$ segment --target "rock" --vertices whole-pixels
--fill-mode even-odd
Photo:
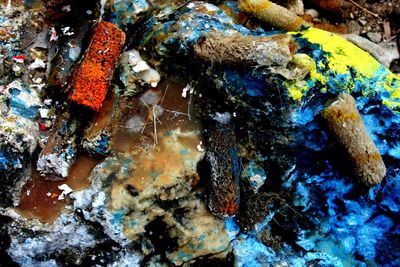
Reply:
[[[380,43],[382,39],[381,33],[377,32],[369,32],[368,31],[367,36],[372,42],[376,43]]]
[[[357,21],[353,20],[352,20],[347,23],[347,25],[349,34],[353,34],[358,35],[360,34],[361,28],[360,24]]]
[[[315,9],[306,9],[304,13],[304,14],[309,15],[313,18],[318,18],[319,16],[319,12]]]
[[[349,35],[344,35],[344,38],[353,43],[362,49],[363,49],[369,53],[378,61],[386,67],[389,67],[390,63],[395,59],[399,57],[399,54],[397,48],[393,47],[389,44],[385,43],[382,43],[378,45],[372,42],[367,39],[357,35],[353,34],[347,34]]]
[[[362,26],[365,26],[367,23],[366,19],[364,18],[359,18],[358,21]]]

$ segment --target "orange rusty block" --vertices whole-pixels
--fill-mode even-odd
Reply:
[[[83,105],[95,111],[99,110],[106,96],[110,81],[113,75],[116,64],[125,42],[125,34],[113,24],[108,22],[99,22],[95,27],[90,45],[84,59],[78,67],[74,75],[71,85],[71,92],[69,96],[69,99],[81,105]]]

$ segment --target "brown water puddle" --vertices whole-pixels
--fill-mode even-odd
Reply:
[[[43,179],[36,170],[32,172],[31,179],[23,188],[20,197],[20,203],[16,210],[24,217],[34,219],[32,218],[38,219],[43,222],[50,223],[54,221],[69,202],[66,200],[57,200],[61,192],[58,188],[59,185],[66,184],[74,190],[81,190],[88,187],[91,184],[88,178],[93,168],[101,161],[85,154],[77,156],[77,160],[71,167],[69,175],[66,180],[60,181],[52,181]]]
[[[155,89],[143,93],[163,108],[163,113],[158,116],[156,127],[158,145],[155,145],[154,134],[154,118],[152,114],[151,104],[144,105],[139,96],[132,99],[128,103],[131,108],[121,108],[123,115],[123,119],[115,124],[118,129],[112,140],[112,150],[117,153],[128,153],[140,159],[135,169],[131,171],[131,178],[124,181],[123,185],[130,184],[140,191],[148,184],[153,182],[165,184],[172,174],[178,174],[180,169],[184,169],[183,165],[202,155],[196,148],[201,139],[199,132],[200,128],[198,122],[189,120],[188,111],[189,98],[182,98],[182,85],[169,81],[164,81]],[[23,188],[20,198],[20,203],[16,210],[24,217],[38,219],[44,222],[51,223],[56,219],[68,203],[68,198],[64,200],[57,200],[60,193],[58,186],[65,183],[75,191],[87,188],[90,184],[88,177],[93,169],[100,161],[87,154],[78,156],[77,160],[71,168],[69,175],[65,181],[52,181],[44,179],[35,170],[32,174],[32,178]],[[140,116],[145,123],[145,128],[137,132],[127,131],[125,122],[133,116]],[[112,107],[112,100],[105,102],[105,115],[113,110],[107,107]],[[104,119],[100,115],[94,127],[104,127]],[[173,137],[169,134],[174,131]],[[153,180],[157,177],[157,181]]]
[[[154,102],[162,108],[163,112],[156,119],[153,115],[152,105],[144,105],[140,99],[136,106],[142,108],[137,108],[125,115],[125,126],[127,120],[132,117],[141,118],[147,122],[141,132],[131,133],[124,127],[115,135],[113,151],[128,153],[135,159],[134,169],[131,169],[129,175],[122,183],[118,183],[113,186],[112,193],[113,204],[114,208],[119,206],[119,192],[128,184],[132,186],[140,192],[150,184],[167,186],[172,183],[179,175],[184,175],[183,170],[191,170],[196,168],[195,166],[202,154],[197,148],[201,141],[200,128],[199,122],[191,119],[188,115],[188,108],[190,99],[188,93],[186,98],[182,97],[183,86],[170,81],[167,81],[160,84],[157,90],[145,92],[145,94],[154,96],[156,100]],[[154,121],[158,122],[154,126]],[[156,132],[157,139],[154,138]]]

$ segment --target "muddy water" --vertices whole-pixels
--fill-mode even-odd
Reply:
[[[88,178],[92,170],[100,161],[91,157],[85,154],[86,155],[79,155],[76,162],[71,167],[70,173],[66,180],[62,181],[52,181],[43,179],[38,172],[34,171],[31,176],[32,176],[31,180],[23,187],[20,198],[20,203],[16,210],[25,217],[38,219],[44,222],[50,223],[55,220],[67,204],[69,200],[58,200],[58,197],[61,193],[57,186],[65,183],[75,191],[84,189],[90,185]]]
[[[197,148],[201,140],[200,131],[200,123],[189,117],[189,106],[190,98],[188,92],[186,98],[182,97],[183,86],[169,81],[160,84],[157,90],[146,92],[136,106],[141,107],[124,116],[126,121],[133,117],[139,117],[143,120],[144,124],[139,132],[133,132],[126,128],[126,123],[116,135],[114,141],[114,151],[129,153],[134,156],[136,162],[135,167],[131,172],[130,178],[124,181],[123,185],[130,184],[140,191],[150,183],[168,184],[169,179],[179,174],[180,170],[185,169],[184,165],[189,164],[196,161],[202,154]],[[162,111],[155,118],[152,106],[158,105]],[[152,103],[143,104],[147,99],[155,99]]]
[[[131,99],[128,104],[129,108],[121,108],[123,115],[121,121],[115,122],[117,130],[112,140],[112,150],[116,153],[128,153],[134,156],[137,163],[135,169],[131,170],[131,177],[118,186],[130,184],[140,191],[148,184],[153,182],[167,184],[169,179],[179,174],[180,170],[185,169],[185,165],[197,162],[202,153],[196,149],[201,140],[199,123],[190,119],[188,110],[190,97],[182,98],[182,86],[170,81],[164,81],[155,89],[150,90],[138,97]],[[69,200],[57,200],[61,192],[57,187],[65,183],[75,191],[84,189],[90,185],[88,178],[92,170],[101,161],[86,154],[78,156],[76,163],[72,166],[68,178],[63,181],[51,181],[43,179],[37,172],[32,172],[32,178],[24,187],[21,193],[21,200],[17,210],[22,215],[28,218],[35,218],[50,223],[56,219],[68,203]],[[127,121],[135,116],[142,121],[142,125],[136,129],[129,128]],[[100,116],[94,128],[104,126],[104,116]],[[155,104],[161,107],[161,113],[153,108]],[[112,112],[111,108],[104,113]]]

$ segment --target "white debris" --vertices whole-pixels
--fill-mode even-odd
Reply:
[[[101,191],[100,191],[96,197],[95,197],[93,202],[92,205],[93,208],[98,208],[104,206],[104,205],[106,198],[105,192]]]
[[[102,18],[105,11],[105,8],[107,0],[100,0],[100,14],[99,21],[102,21]]]
[[[71,188],[66,184],[63,184],[58,186],[59,190],[61,190],[62,191],[58,198],[58,200],[62,200],[66,198],[64,197],[73,192],[73,189]]]
[[[129,64],[134,76],[142,83],[148,84],[152,86],[152,87],[156,87],[160,81],[161,77],[159,73],[154,69],[149,66],[148,63],[143,60],[137,50],[133,49],[124,53],[122,57],[121,64],[125,64],[127,63]]]
[[[128,132],[133,133],[137,133],[141,132],[144,125],[144,121],[143,118],[137,115],[134,116],[128,120],[127,121],[125,124],[125,128],[126,128]]]
[[[44,104],[50,106],[52,102],[52,99],[45,99],[43,102]]]
[[[69,32],[70,29],[72,29],[68,26],[60,29],[62,30],[62,31],[64,35],[70,36],[74,34],[74,32]]]
[[[58,39],[57,33],[54,27],[51,28],[50,42],[53,41],[57,41]]]
[[[192,85],[188,84],[183,88],[182,93],[183,94],[181,94],[183,98],[186,98],[188,93],[191,94],[193,93],[194,89]]]
[[[158,72],[154,69],[151,68],[147,70],[140,73],[138,77],[144,82],[151,85],[153,88],[157,86],[161,78]]]
[[[29,66],[29,70],[32,70],[40,68],[46,68],[46,65],[43,60],[39,59],[35,59],[35,61]]]
[[[264,180],[262,176],[258,174],[254,175],[250,177],[250,182],[252,186],[254,191],[257,193],[260,187],[264,184]]]
[[[41,119],[42,118],[48,118],[49,109],[44,108],[40,108],[39,111]]]
[[[208,11],[218,11],[218,7],[217,7],[214,5],[207,3],[204,4],[204,5]]]
[[[6,8],[8,11],[12,9],[12,7],[11,0],[8,0],[8,2]]]
[[[81,52],[81,49],[78,45],[77,47],[70,47],[69,50],[69,58],[73,61],[77,60]]]
[[[47,192],[46,195],[49,197],[52,195],[51,192]]]
[[[160,100],[160,94],[157,92],[151,91],[153,90],[149,90],[143,94],[140,98],[140,99],[144,104],[153,106],[157,104]]]
[[[36,78],[33,78],[32,81],[37,84],[38,84],[42,83],[43,79],[40,77]]]
[[[222,124],[226,124],[230,122],[231,118],[231,115],[227,112],[222,113],[216,112],[215,115],[211,115],[212,119],[213,119],[218,122]]]
[[[69,5],[67,5],[63,7],[62,8],[61,10],[65,12],[70,12],[71,10],[71,6]]]
[[[196,147],[199,152],[203,152],[206,150],[203,148],[203,144],[201,140],[200,142]]]
[[[133,65],[133,71],[138,73],[150,69],[150,67],[146,62],[142,60],[142,61],[137,62],[137,64]]]
[[[22,68],[17,65],[15,63],[12,68],[13,71],[16,72],[20,71],[21,69]]]
[[[63,177],[67,177],[68,173],[68,169],[69,165],[67,161],[56,155],[57,154],[51,153],[53,154],[48,154],[39,158],[37,164],[37,169],[41,174],[50,173],[54,173]]]

